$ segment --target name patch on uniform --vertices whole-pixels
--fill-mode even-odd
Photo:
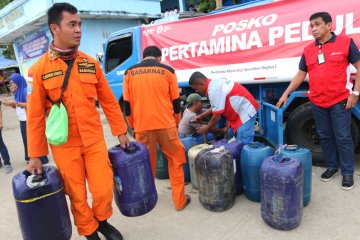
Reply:
[[[96,69],[90,68],[78,68],[78,72],[81,73],[87,73],[96,74]]]
[[[78,72],[81,73],[87,73],[96,74],[96,72],[95,63],[83,62],[79,62],[77,63],[78,67]]]
[[[46,80],[51,78],[63,75],[63,74],[62,70],[57,70],[59,71],[50,72],[43,75],[42,76],[42,80]]]
[[[140,74],[159,74],[164,75],[165,71],[163,69],[153,68],[150,68],[146,69],[140,69],[132,70],[131,72],[131,76],[134,76]]]

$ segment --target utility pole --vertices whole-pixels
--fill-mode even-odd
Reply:
[[[185,1],[186,0],[179,0],[179,11],[182,12],[186,10]]]
[[[222,2],[224,1],[221,0],[216,0],[216,9],[222,8],[223,6]]]

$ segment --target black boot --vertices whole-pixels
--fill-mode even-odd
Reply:
[[[105,236],[106,240],[123,240],[122,234],[113,226],[106,221],[108,220],[104,220],[99,222],[99,227],[97,231],[98,231],[103,235]]]
[[[93,234],[86,236],[85,237],[89,240],[101,240],[99,236],[98,235],[97,231],[96,230]]]

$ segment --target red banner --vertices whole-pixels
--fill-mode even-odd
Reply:
[[[358,0],[348,0],[344,1],[332,0],[324,1],[302,0],[286,0],[251,8],[190,19],[186,19],[164,24],[144,26],[142,30],[142,48],[152,45],[160,46],[163,54],[162,61],[178,70],[192,70],[204,68],[236,65],[236,68],[216,69],[228,73],[232,71],[242,73],[260,70],[251,75],[251,81],[266,78],[279,78],[274,71],[280,67],[287,67],[281,70],[288,71],[287,59],[297,60],[292,62],[291,74],[295,75],[298,64],[298,60],[302,53],[304,47],[313,40],[308,21],[310,15],[315,12],[326,11],[330,13],[333,19],[333,31],[337,34],[345,34],[353,38],[358,46],[360,45],[360,9]],[[240,64],[265,62],[269,64],[245,66]],[[216,75],[218,72],[210,72]]]

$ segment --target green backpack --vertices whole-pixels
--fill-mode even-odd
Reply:
[[[48,117],[46,123],[46,127],[45,134],[47,139],[50,144],[55,145],[61,145],[66,143],[68,138],[68,115],[65,107],[62,101],[63,94],[66,89],[68,81],[71,71],[73,64],[75,60],[72,60],[69,64],[66,73],[62,87],[60,98],[54,101],[48,96],[45,97],[52,102],[52,106]]]

